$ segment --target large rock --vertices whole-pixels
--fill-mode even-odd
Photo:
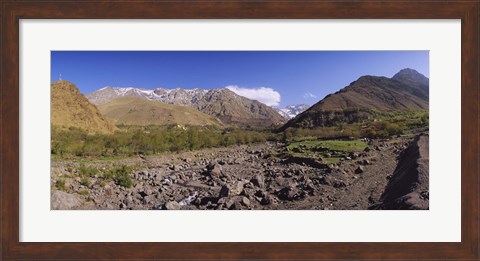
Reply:
[[[265,186],[264,179],[262,175],[258,174],[257,174],[252,177],[251,182],[256,186],[260,188],[264,188]]]
[[[170,210],[178,210],[182,207],[181,206],[178,202],[174,201],[170,201],[165,204],[165,209]]]
[[[419,134],[414,140],[401,154],[396,168],[390,181],[380,199],[381,202],[371,207],[371,209],[386,209],[390,210],[397,209],[416,209],[425,210],[429,209],[429,134]]]
[[[222,173],[222,168],[220,164],[216,163],[210,163],[207,167],[208,173],[212,176],[217,176],[217,177],[221,175]]]
[[[222,186],[219,192],[218,198],[226,197],[230,196],[231,192],[230,193],[230,188],[227,186]]]
[[[82,201],[75,195],[67,193],[67,192],[56,190],[52,192],[51,197],[51,209],[54,210],[66,210],[79,208],[82,204]]]
[[[244,190],[244,186],[243,182],[239,181],[241,182],[238,182],[230,186],[229,187],[231,194],[236,195],[240,195]]]

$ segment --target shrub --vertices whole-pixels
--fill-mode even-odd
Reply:
[[[80,184],[87,187],[91,184],[90,183],[89,177],[85,176],[81,176]]]
[[[97,175],[98,171],[96,168],[92,167],[88,167],[83,163],[81,163],[79,169],[78,168],[79,177],[81,178],[80,183],[81,185],[86,186],[88,187],[90,184],[90,177],[93,177],[96,173]]]
[[[92,177],[99,172],[98,171],[96,168],[92,167],[88,167],[83,163],[81,163],[79,169],[78,169],[80,178],[81,177]]]
[[[65,190],[65,180],[64,178],[60,178],[56,181],[55,185],[58,190]]]
[[[61,157],[75,156],[84,157],[115,156],[131,156],[137,154],[142,154],[146,155],[169,151],[174,152],[178,151],[195,150],[212,147],[227,146],[238,144],[246,144],[278,139],[275,134],[267,131],[243,130],[231,128],[229,129],[222,129],[211,127],[198,127],[190,126],[186,129],[182,129],[166,126],[123,126],[122,131],[118,131],[112,134],[89,134],[81,129],[75,128],[64,129],[52,127],[51,151],[52,155],[57,155]]]
[[[133,182],[129,175],[129,174],[132,170],[131,168],[125,165],[122,165],[122,166],[111,169],[106,173],[103,175],[104,179],[108,180],[113,179],[116,184],[124,187],[129,188],[133,185]]]

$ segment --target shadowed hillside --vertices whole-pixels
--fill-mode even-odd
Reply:
[[[328,95],[323,99],[287,123],[282,129],[293,127],[311,128],[315,127],[330,126],[339,122],[352,123],[367,119],[369,115],[376,111],[417,110],[423,110],[428,109],[429,100],[428,87],[428,78],[411,69],[404,69],[391,78],[375,76],[363,76],[353,82],[348,86],[333,94]]]

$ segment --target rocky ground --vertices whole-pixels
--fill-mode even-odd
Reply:
[[[81,164],[77,161],[52,161],[51,186],[52,190],[51,209],[111,209],[122,210],[153,209],[157,210],[236,209],[244,209],[259,210],[263,209],[322,210],[364,210],[378,205],[384,191],[397,166],[399,154],[413,141],[414,136],[405,136],[382,140],[369,140],[366,149],[357,153],[342,154],[342,160],[336,164],[326,162],[314,155],[304,158],[296,158],[285,152],[285,144],[275,143],[235,146],[224,148],[207,149],[193,152],[173,153],[146,157],[142,155],[126,159],[85,161],[86,165],[100,171],[89,178],[87,184],[79,177],[78,170]],[[124,187],[111,180],[102,178],[102,172],[119,165],[131,166],[135,170],[128,172],[134,184],[129,188]],[[339,153],[331,150],[332,154]]]

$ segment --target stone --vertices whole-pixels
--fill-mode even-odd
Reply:
[[[273,203],[274,201],[273,197],[270,195],[264,195],[266,196],[262,198],[260,202],[260,204],[265,205],[269,205]]]
[[[346,187],[347,185],[344,181],[338,180],[335,179],[332,183],[333,187],[338,188]]]
[[[217,163],[212,163],[212,162],[207,165],[207,170],[211,177],[212,176],[220,176],[222,173],[222,169],[221,165]]]
[[[328,185],[328,186],[332,185],[332,178],[328,176],[323,176],[319,179],[319,183],[324,185]]]
[[[220,198],[224,197],[228,197],[230,194],[230,188],[229,190],[228,186],[225,186],[225,185],[221,187],[218,197]]]
[[[244,188],[244,186],[243,182],[237,182],[235,185],[231,186],[230,190],[233,195],[239,195],[243,192]]]
[[[250,201],[247,197],[243,197],[242,200],[242,204],[248,207],[249,205],[250,207]]]
[[[360,154],[353,152],[349,154],[349,157],[352,159],[356,159],[360,156],[358,155]]]
[[[258,187],[260,188],[264,188],[265,186],[264,179],[262,175],[258,174],[257,174],[253,176],[251,180],[252,184],[253,184]]]
[[[355,171],[356,174],[360,174],[364,172],[364,167],[362,166],[358,166]]]
[[[109,187],[105,186],[105,195],[110,196],[114,194],[114,191],[112,187],[108,186]]]
[[[165,209],[170,210],[179,210],[181,207],[179,203],[175,201],[170,201],[165,204]]]
[[[82,202],[76,195],[70,194],[66,192],[56,190],[52,193],[51,198],[51,209],[58,210],[64,210],[73,209],[77,207],[81,206]]]
[[[225,208],[231,209],[235,204],[235,200],[233,199],[231,199],[227,201],[225,205],[227,207]]]
[[[217,202],[218,205],[225,204],[227,203],[227,198],[220,198]]]
[[[306,194],[302,191],[299,191],[296,187],[288,186],[285,187],[278,191],[277,192],[278,199],[279,198],[283,200],[296,200],[303,197]]]

